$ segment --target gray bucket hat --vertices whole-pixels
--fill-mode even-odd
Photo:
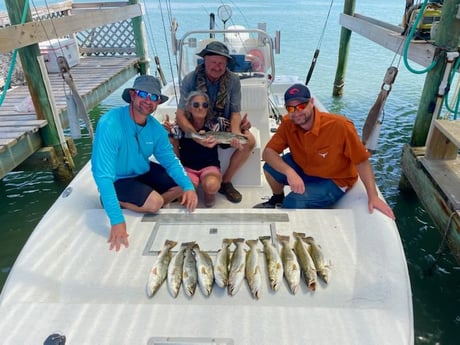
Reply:
[[[127,88],[123,91],[122,95],[122,99],[128,103],[132,102],[131,101],[131,97],[129,91],[132,90],[141,90],[150,93],[156,94],[160,96],[160,104],[166,102],[169,98],[161,93],[161,86],[160,81],[156,78],[150,75],[141,75],[135,79],[134,83],[132,88]]]
[[[221,42],[217,41],[213,41],[213,42],[208,43],[204,49],[199,53],[196,55],[203,57],[207,55],[218,55],[226,57],[232,62],[234,61],[233,57],[230,55],[229,50],[226,45]]]

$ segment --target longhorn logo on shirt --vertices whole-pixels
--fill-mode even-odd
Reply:
[[[326,153],[318,153],[322,158],[326,158],[326,157],[328,154],[328,152],[324,152]]]

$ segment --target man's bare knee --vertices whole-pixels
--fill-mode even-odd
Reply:
[[[142,207],[143,208],[145,212],[149,212],[154,213],[160,210],[161,208],[164,204],[164,200],[162,196],[158,193],[156,191],[152,191],[149,195],[147,199]]]

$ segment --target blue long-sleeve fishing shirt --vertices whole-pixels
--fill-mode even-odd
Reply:
[[[95,135],[91,160],[93,176],[99,190],[104,207],[112,226],[125,221],[116,194],[114,183],[119,179],[139,176],[149,171],[150,163],[149,158],[153,155],[158,162],[165,168],[168,173],[184,191],[195,189],[173,150],[169,140],[167,132],[161,124],[152,116],[148,116],[145,126],[137,125],[130,116],[129,106],[123,106],[109,111],[99,119]]]

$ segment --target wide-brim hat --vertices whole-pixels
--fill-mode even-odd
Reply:
[[[229,59],[229,61],[234,62],[234,58],[230,55],[229,50],[226,45],[221,42],[217,41],[213,41],[213,42],[208,43],[204,49],[196,55],[203,57],[207,55],[218,55],[223,56]]]
[[[169,98],[168,96],[161,94],[161,86],[160,81],[156,78],[150,75],[142,75],[137,77],[134,82],[133,87],[125,89],[122,94],[122,99],[128,103],[132,102],[131,101],[131,97],[129,91],[132,90],[141,90],[149,93],[156,94],[160,96],[160,104],[166,102]]]

